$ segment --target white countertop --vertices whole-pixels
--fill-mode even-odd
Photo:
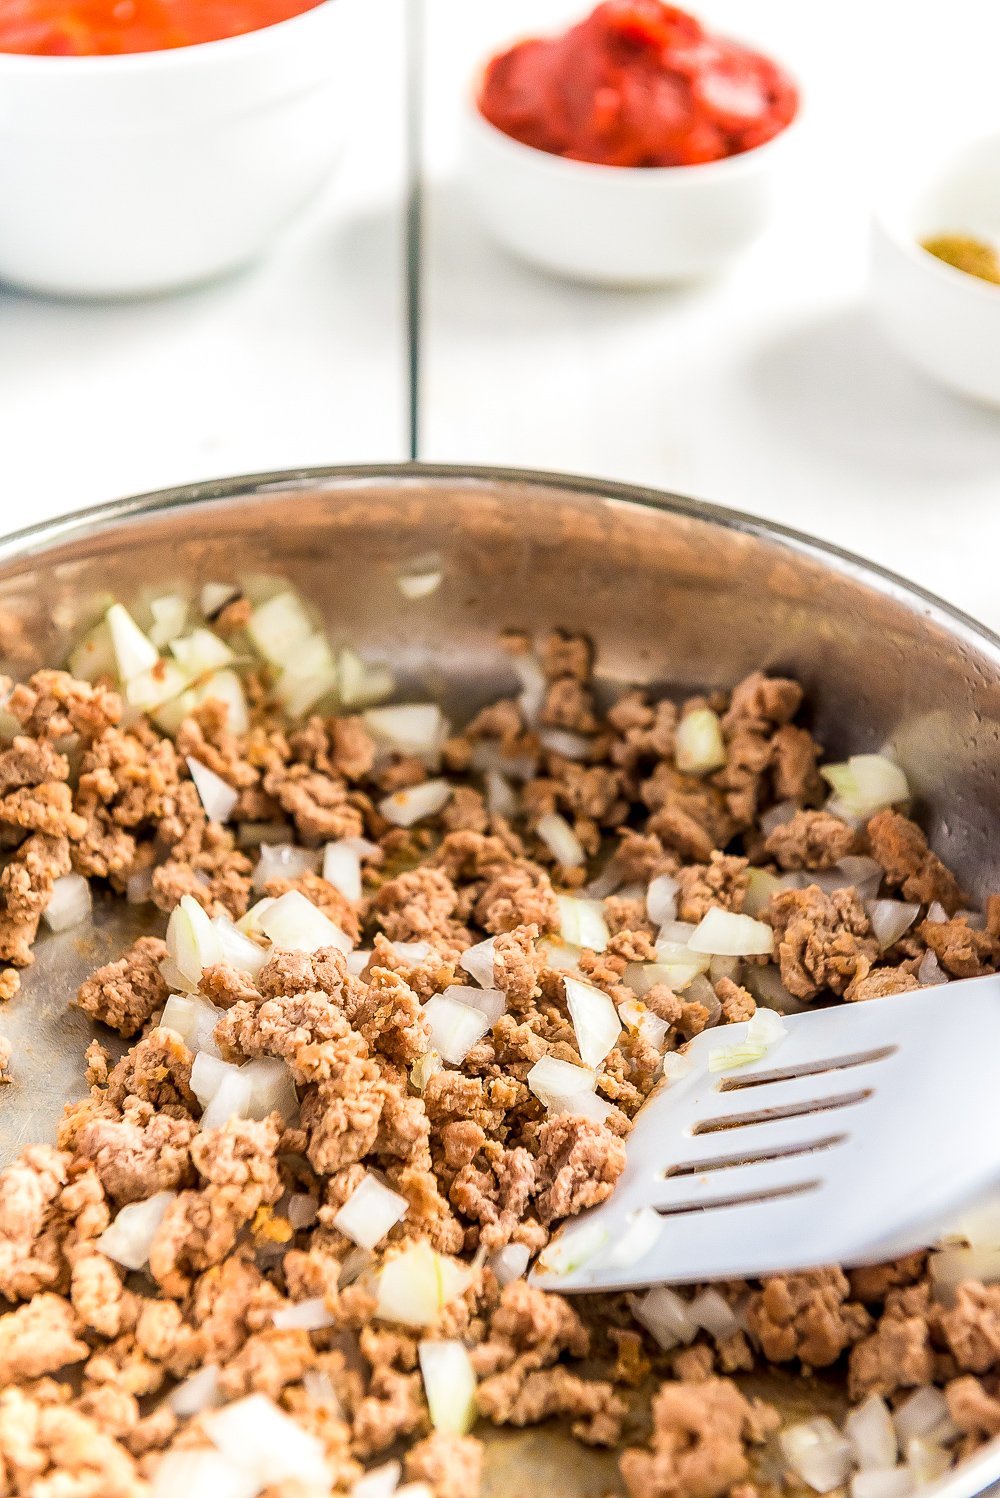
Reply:
[[[992,551],[1000,537],[1000,415],[966,405],[924,382],[883,342],[865,308],[865,259],[869,205],[891,153],[914,154],[936,129],[956,135],[1000,124],[994,65],[1000,50],[1000,7],[956,0],[944,10],[916,0],[844,0],[834,9],[788,0],[707,0],[697,10],[711,26],[751,37],[786,61],[802,80],[807,105],[780,212],[766,237],[724,281],[680,291],[618,294],[573,287],[520,267],[487,241],[466,204],[455,159],[457,109],[477,61],[518,32],[554,25],[583,11],[578,0],[423,0],[424,151],[420,457],[568,469],[676,489],[779,519],[877,558],[1000,627]],[[405,274],[406,151],[405,18],[420,23],[421,0],[353,0],[359,56],[378,51],[377,87],[359,88],[357,129],[341,173],[326,198],[263,265],[232,281],[164,301],[106,306],[70,305],[0,293],[0,526],[5,529],[101,499],[192,479],[307,463],[405,460],[410,450]]]

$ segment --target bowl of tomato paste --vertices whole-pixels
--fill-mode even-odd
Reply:
[[[234,270],[258,257],[325,184],[340,154],[346,126],[344,99],[345,28],[350,8],[364,0],[3,0],[0,10],[0,280],[46,293],[90,297],[147,295],[198,283]]]
[[[767,220],[778,161],[799,109],[799,88],[782,65],[744,43],[710,34],[695,17],[660,0],[607,0],[559,36],[526,38],[491,58],[482,70],[466,112],[464,148],[471,190],[488,227],[511,251],[547,269],[585,280],[615,284],[646,284],[692,279],[718,271],[757,236]]]

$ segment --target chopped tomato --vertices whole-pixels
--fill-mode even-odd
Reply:
[[[266,27],[314,8],[321,0],[2,0],[0,7],[0,52],[56,56],[102,55],[158,51],[226,38]]]

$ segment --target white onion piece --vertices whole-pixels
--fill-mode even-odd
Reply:
[[[429,960],[434,954],[434,950],[431,944],[425,941],[407,942],[398,941],[390,943],[390,948],[394,956],[403,961],[413,964],[420,964]]]
[[[151,1244],[168,1208],[178,1195],[175,1191],[161,1191],[145,1200],[122,1207],[112,1222],[96,1240],[96,1245],[105,1255],[129,1270],[141,1270],[148,1262]]]
[[[344,1411],[329,1374],[323,1370],[312,1368],[305,1371],[302,1378],[303,1387],[307,1395],[316,1403],[327,1407],[335,1417],[342,1420],[346,1418]]]
[[[80,874],[70,873],[56,879],[44,914],[45,922],[53,932],[60,932],[71,928],[88,919],[92,912],[92,896],[88,881]]]
[[[409,601],[418,601],[434,593],[440,586],[443,580],[444,573],[440,557],[418,559],[411,563],[409,569],[396,574],[396,582],[400,592]]]
[[[328,843],[324,850],[322,870],[322,877],[340,891],[349,901],[356,902],[362,898],[361,854],[345,841]]]
[[[315,851],[297,847],[289,843],[261,844],[258,862],[252,877],[252,888],[257,892],[263,890],[269,881],[276,879],[294,879],[316,872],[318,864],[318,855]]]
[[[468,1054],[490,1029],[490,1020],[483,1011],[442,995],[433,995],[423,1006],[421,1011],[428,1027],[431,1045],[445,1061],[453,1065],[460,1065]]]
[[[561,729],[545,728],[540,731],[538,736],[541,743],[547,750],[572,761],[581,762],[588,758],[591,748],[591,741],[583,735]]]
[[[204,968],[222,962],[222,948],[218,933],[206,911],[192,896],[185,895],[170,914],[165,939],[170,959],[184,979],[196,987]]]
[[[669,1023],[658,1016],[637,998],[618,1004],[618,1015],[627,1028],[638,1033],[645,1042],[658,1050],[663,1050],[670,1028]]]
[[[717,1025],[721,1016],[721,1003],[716,995],[712,984],[704,973],[698,973],[690,982],[685,991],[687,1001],[700,1004],[706,1011],[705,1029]]]
[[[221,1127],[232,1117],[248,1117],[251,1094],[251,1082],[242,1069],[225,1062],[205,1051],[200,1051],[195,1057],[191,1075],[191,1088],[203,1109],[201,1123],[203,1130]]]
[[[159,661],[158,649],[141,629],[123,605],[115,603],[107,611],[104,619],[109,629],[119,678],[126,684],[136,677],[150,671]]]
[[[118,674],[117,660],[113,649],[110,631],[106,623],[102,621],[87,633],[69,656],[67,668],[74,679],[95,683],[101,677],[115,678]],[[20,722],[6,711],[7,693],[3,700],[4,706],[0,713],[0,726],[3,738],[8,739],[23,732]]]
[[[471,1272],[464,1266],[434,1251],[425,1240],[420,1240],[383,1265],[378,1275],[376,1315],[382,1319],[416,1327],[435,1325],[443,1308],[466,1290],[471,1282]]]
[[[345,955],[348,973],[356,977],[361,977],[369,965],[374,954],[373,949],[357,949]]]
[[[862,855],[848,855],[839,860],[837,868],[845,879],[848,885],[856,889],[860,899],[874,899],[877,895],[885,873],[875,859]]]
[[[449,726],[438,705],[431,703],[416,703],[369,709],[363,713],[363,720],[376,742],[403,756],[412,756],[434,764],[439,760],[441,746],[449,731]]]
[[[951,1458],[948,1452],[936,1441],[920,1438],[914,1438],[907,1442],[905,1448],[906,1466],[916,1486],[920,1488],[936,1481],[947,1471],[951,1464]]]
[[[391,1461],[368,1471],[354,1483],[350,1491],[350,1498],[392,1498],[398,1489],[402,1469],[399,1461]]]
[[[896,1433],[900,1447],[905,1449],[910,1441],[916,1438],[934,1441],[939,1443],[955,1439],[959,1432],[951,1418],[945,1396],[937,1387],[925,1386],[910,1394],[896,1409],[893,1416]]]
[[[528,726],[536,726],[544,702],[547,686],[544,673],[536,657],[532,654],[520,654],[512,657],[512,666],[521,683],[522,689],[518,697],[523,719]]]
[[[368,1172],[333,1218],[333,1226],[357,1245],[369,1249],[374,1248],[408,1212],[408,1201],[391,1190],[369,1172]]]
[[[443,997],[468,1005],[486,1015],[491,1029],[506,1012],[507,1006],[506,995],[502,990],[468,985],[449,985],[443,992]]]
[[[668,1052],[663,1058],[661,1065],[663,1074],[670,1085],[678,1082],[691,1073],[693,1065],[693,1059],[688,1053],[674,1052]]]
[[[216,633],[204,628],[198,628],[186,637],[173,639],[170,644],[171,652],[181,668],[193,679],[227,666],[234,661],[234,652]]]
[[[865,902],[865,909],[881,950],[885,951],[896,943],[912,925],[919,912],[919,904],[890,899],[873,899]]]
[[[152,599],[149,606],[151,616],[153,622],[148,632],[150,640],[158,649],[162,649],[183,632],[186,623],[188,611],[188,602],[183,596],[174,594]]]
[[[655,986],[662,985],[678,993],[688,988],[697,976],[707,970],[708,963],[701,955],[691,953],[688,960],[682,961],[643,963],[631,963],[626,966],[623,982],[638,996],[642,997]]]
[[[796,802],[792,800],[786,800],[776,804],[761,814],[759,818],[760,829],[766,838],[779,827],[788,824],[798,812],[799,808]]]
[[[423,1340],[418,1344],[418,1355],[432,1426],[437,1430],[447,1431],[460,1436],[468,1433],[476,1419],[476,1397],[477,1381],[466,1347],[458,1340],[434,1341]]]
[[[540,817],[535,829],[537,835],[546,846],[554,859],[566,867],[575,867],[583,865],[586,860],[586,854],[573,829],[565,818],[558,813],[550,812]]]
[[[868,1469],[857,1472],[851,1479],[850,1490],[851,1498],[905,1498],[914,1490],[915,1482],[913,1473],[904,1465],[890,1470],[880,1469]]]
[[[159,1463],[151,1487],[151,1498],[221,1498],[254,1498],[260,1491],[260,1485],[255,1475],[246,1468],[235,1465],[210,1447],[180,1449],[174,1448],[165,1453]]]
[[[314,633],[313,624],[300,599],[290,591],[284,591],[256,607],[252,612],[246,626],[247,632],[259,654],[271,664],[282,667],[293,663],[302,646]]]
[[[610,940],[610,933],[605,920],[601,902],[575,896],[557,895],[560,918],[560,936],[566,944],[579,948],[588,948],[596,952],[604,951]]]
[[[350,709],[370,706],[386,700],[395,691],[395,679],[390,669],[384,663],[366,663],[349,647],[342,647],[337,656],[338,695],[342,706]]]
[[[451,798],[453,788],[450,782],[443,779],[435,779],[405,787],[388,795],[378,802],[378,810],[385,819],[396,826],[409,827],[421,820],[439,813]]]
[[[488,809],[491,815],[509,820],[517,816],[519,808],[518,796],[508,780],[500,770],[490,768],[485,773],[486,799]]]
[[[709,1071],[713,1073],[739,1067],[762,1059],[769,1049],[788,1033],[779,1014],[772,1010],[759,1007],[746,1025],[744,1036],[738,1041],[712,1050],[709,1054]]]
[[[732,1308],[719,1291],[711,1287],[704,1290],[691,1301],[688,1307],[689,1316],[697,1325],[705,1330],[717,1341],[722,1342],[734,1335],[740,1330],[740,1324]]]
[[[444,1069],[441,1059],[437,1052],[431,1049],[415,1060],[410,1069],[410,1082],[417,1093],[423,1093],[430,1078]]]
[[[521,1243],[509,1243],[495,1252],[488,1261],[490,1268],[502,1287],[524,1276],[530,1261],[530,1251],[526,1245]]]
[[[726,761],[726,751],[718,715],[709,708],[700,708],[687,713],[678,724],[675,737],[675,760],[678,769],[684,773],[700,775],[705,774],[724,765]]]
[[[194,757],[188,756],[187,761],[188,768],[204,809],[210,821],[224,823],[229,819],[239,799],[239,792],[208,767]]]
[[[743,983],[758,1003],[769,1005],[784,1014],[806,1011],[810,1006],[791,994],[782,981],[779,967],[772,964],[762,966],[747,964],[743,976]]]
[[[259,946],[240,931],[228,917],[220,915],[213,918],[213,924],[219,937],[223,962],[237,971],[256,976],[269,958],[271,952]]]
[[[214,672],[194,689],[194,707],[210,700],[219,701],[226,709],[226,730],[235,735],[246,733],[249,727],[249,712],[241,681],[233,670],[224,669]]]
[[[679,887],[679,882],[670,874],[661,874],[652,880],[646,892],[646,909],[649,920],[658,927],[662,927],[665,923],[676,919]]]
[[[631,1216],[624,1230],[604,1257],[604,1263],[610,1267],[625,1268],[637,1263],[647,1255],[659,1239],[665,1225],[665,1220],[653,1207],[638,1208]]]
[[[494,957],[495,937],[491,937],[486,940],[466,949],[459,959],[460,966],[465,969],[482,988],[492,988],[494,984]]]
[[[778,876],[766,870],[752,867],[748,872],[748,884],[743,904],[743,913],[756,917],[765,910],[773,895],[784,890],[801,888],[814,877],[795,872]]]
[[[214,1029],[224,1011],[199,995],[189,994],[172,994],[168,999],[159,1022],[160,1027],[167,1028],[180,1035],[189,1049],[196,1054],[203,1051],[221,1059],[221,1054],[214,1039]]]
[[[668,1351],[680,1344],[686,1345],[693,1341],[699,1329],[691,1314],[688,1303],[675,1291],[666,1286],[656,1286],[640,1296],[629,1296],[629,1305],[635,1318],[648,1330],[663,1350]]]
[[[129,904],[138,906],[150,903],[152,894],[152,869],[147,867],[129,876],[126,889],[126,899]]]
[[[201,1368],[178,1385],[165,1400],[167,1405],[179,1418],[186,1418],[200,1413],[206,1409],[216,1407],[225,1401],[219,1386],[217,1365],[210,1364]]]
[[[332,1479],[321,1441],[306,1431],[263,1394],[251,1394],[203,1417],[203,1426],[208,1436],[226,1459],[253,1472],[259,1489],[288,1482],[312,1483],[323,1492],[329,1491]]]
[[[866,820],[880,810],[909,801],[911,794],[906,775],[899,765],[881,755],[866,754],[850,756],[847,762],[820,767],[820,773],[832,788],[835,794],[826,808],[836,814],[842,807],[849,818],[860,818]]]
[[[356,1247],[347,1254],[342,1263],[338,1279],[338,1288],[342,1289],[356,1282],[374,1263],[374,1256],[371,1251],[360,1247]]]
[[[554,938],[545,937],[538,942],[538,948],[544,956],[547,967],[557,972],[564,973],[568,972],[577,975],[582,974],[579,963],[581,949]]]
[[[564,976],[564,981],[568,1010],[573,1024],[579,1053],[584,1065],[592,1069],[598,1067],[616,1044],[622,1029],[622,1025],[613,1002],[608,995],[600,990],[569,976]]]
[[[130,706],[151,714],[181,696],[191,684],[191,677],[173,661],[159,658],[154,667],[131,678],[125,685],[125,696]]]
[[[711,907],[690,937],[688,945],[692,952],[714,955],[735,956],[770,954],[773,949],[773,931],[770,926],[751,917]]]
[[[588,1220],[570,1227],[564,1227],[546,1246],[539,1259],[539,1267],[552,1274],[568,1274],[576,1271],[605,1251],[609,1242],[608,1230],[599,1223]]]
[[[239,590],[231,584],[209,582],[202,586],[199,597],[199,602],[202,614],[209,619],[218,614],[230,603],[239,597]]]
[[[895,1467],[898,1455],[897,1436],[892,1416],[884,1399],[872,1393],[861,1404],[849,1412],[844,1423],[844,1433],[851,1444],[858,1465],[862,1471],[887,1470]]]
[[[594,1073],[583,1067],[549,1056],[542,1056],[530,1069],[525,1079],[526,1085],[546,1108],[558,1104],[563,1100],[587,1092],[594,1092],[597,1078]]]
[[[292,890],[281,896],[260,915],[259,927],[278,949],[310,953],[325,947],[334,947],[345,953],[352,949],[351,939],[322,912],[297,891]]]
[[[668,919],[663,922],[656,943],[658,948],[662,948],[668,944],[687,947],[691,937],[697,928],[695,924],[674,919]]]
[[[615,857],[611,856],[598,875],[588,882],[583,888],[582,892],[589,898],[602,901],[622,888],[624,881],[624,877]]]
[[[276,1111],[286,1123],[294,1120],[298,1110],[298,1101],[294,1081],[286,1063],[279,1058],[260,1058],[247,1063],[240,1071],[250,1082],[249,1118],[260,1120]]]
[[[244,934],[257,933],[261,931],[260,922],[266,911],[276,903],[276,897],[265,897],[249,908],[245,914],[236,924],[236,929]]]
[[[302,717],[324,698],[336,692],[338,685],[337,667],[325,636],[316,632],[297,648],[294,659],[280,674],[274,688],[274,696],[291,718]]]
[[[925,986],[934,986],[950,982],[949,977],[942,967],[936,955],[932,950],[928,949],[923,955],[916,974],[919,983]]]
[[[785,1460],[796,1474],[817,1492],[826,1493],[841,1485],[847,1480],[853,1465],[853,1454],[851,1445],[828,1417],[821,1416],[789,1426],[778,1436]]]
[[[323,1296],[317,1296],[287,1305],[274,1312],[272,1320],[274,1328],[282,1330],[304,1330],[308,1332],[322,1330],[334,1325],[337,1319],[328,1311]]]
[[[735,983],[739,983],[742,970],[742,960],[737,957],[729,957],[716,955],[711,958],[708,973],[709,979],[713,986],[725,978]]]
[[[613,1105],[594,1091],[583,1091],[569,1095],[562,1096],[547,1106],[550,1116],[568,1115],[587,1118],[600,1124],[605,1123],[613,1111]]]

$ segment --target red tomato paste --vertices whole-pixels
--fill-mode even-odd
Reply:
[[[749,150],[776,136],[794,117],[798,103],[795,85],[771,60],[737,43],[708,34],[694,17],[660,0],[605,0],[589,17],[560,37],[524,41],[489,62],[479,101],[480,112],[497,128],[525,144],[553,154],[599,164],[632,167],[676,166],[710,162]]]
[[[0,0],[0,52],[58,56],[87,56],[157,51],[217,40],[264,28],[314,8],[320,0]]]

